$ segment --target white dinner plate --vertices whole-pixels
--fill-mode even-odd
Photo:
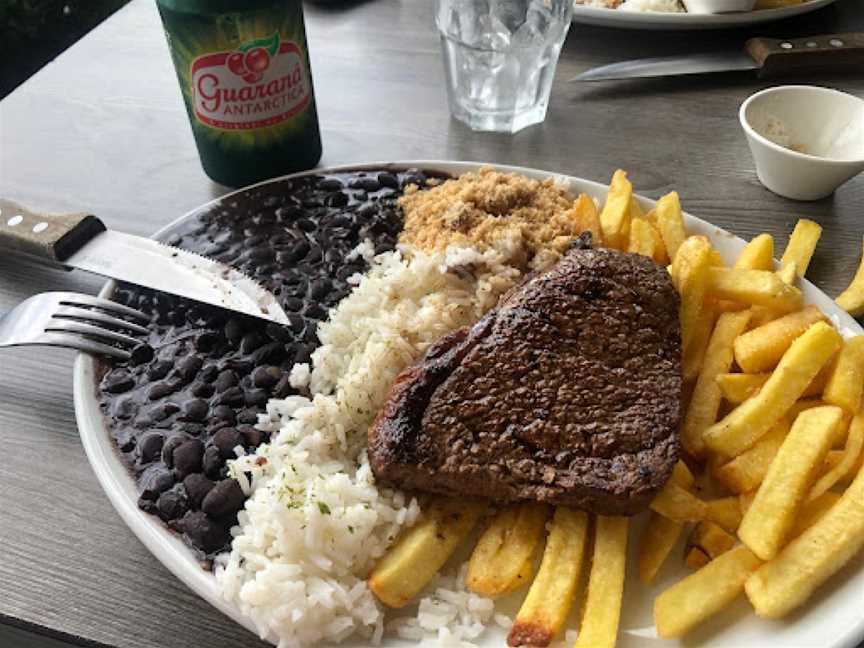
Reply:
[[[652,587],[644,587],[636,576],[634,546],[646,515],[642,514],[634,520],[630,544],[631,551],[618,648],[669,648],[677,646],[725,648],[854,648],[864,636],[864,560],[859,556],[826,584],[800,612],[783,621],[767,621],[756,617],[743,597],[682,642],[657,639],[652,619],[653,600],[658,593],[690,572],[684,566],[680,547],[661,571],[662,578]],[[84,448],[97,478],[122,519],[154,556],[193,591],[240,624],[255,632],[254,624],[233,605],[221,599],[213,575],[203,570],[186,545],[155,516],[144,513],[137,506],[138,494],[132,476],[123,463],[105,424],[98,405],[93,358],[79,353],[74,370],[74,398],[77,422]],[[339,172],[382,167],[432,169],[456,175],[479,168],[480,163],[419,160],[346,166],[315,170],[311,173]],[[828,296],[804,279],[801,285],[805,301],[816,305],[829,316],[845,336],[864,334],[864,330]],[[707,235],[727,262],[731,262],[745,244],[743,240],[705,221],[685,213],[687,233]],[[575,195],[582,192],[603,201],[609,185],[549,172],[513,166],[494,165],[498,170],[518,172],[539,179],[553,177]],[[505,647],[503,630],[493,625],[477,642],[483,646]],[[395,639],[384,642],[387,647],[417,646],[416,642]],[[356,648],[367,645],[363,639],[348,639],[341,646]],[[640,204],[646,211],[653,206],[654,200],[638,197]],[[185,219],[227,197],[222,197],[187,214]],[[100,294],[106,298],[114,288],[109,281]]]
[[[835,0],[808,0],[800,4],[787,7],[746,12],[708,15],[700,14],[660,12],[636,12],[579,5],[574,5],[572,21],[591,25],[632,29],[663,30],[714,29],[740,27],[774,21],[814,11],[835,2]]]

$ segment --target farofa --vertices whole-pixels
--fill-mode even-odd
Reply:
[[[483,167],[477,172],[467,173],[423,191],[411,186],[399,201],[405,216],[404,228],[399,241],[427,252],[440,252],[452,245],[470,246],[480,251],[494,249],[502,253],[509,262],[519,267],[545,267],[557,260],[581,230],[573,211],[574,199],[567,191],[556,185],[551,178],[539,181],[514,173],[500,173],[489,167]]]

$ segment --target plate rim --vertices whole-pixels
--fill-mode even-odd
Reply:
[[[718,14],[699,14],[664,12],[631,12],[599,7],[592,7],[574,4],[572,22],[583,24],[616,28],[654,30],[719,29],[740,27],[765,23],[808,13],[832,4],[838,0],[807,0],[797,5],[740,13]]]
[[[243,613],[237,605],[222,598],[216,586],[214,574],[203,570],[187,546],[156,517],[138,509],[136,486],[128,469],[122,462],[99,409],[95,388],[95,365],[93,357],[80,352],[75,359],[73,370],[73,397],[76,422],[83,447],[89,463],[102,489],[124,523],[160,564],[196,594],[231,619],[259,637],[275,644],[277,640],[271,636],[262,636],[251,618]],[[414,168],[438,170],[459,174],[489,166],[503,172],[517,172],[536,179],[551,178],[557,183],[577,186],[579,190],[598,196],[605,195],[609,185],[573,175],[529,167],[472,161],[438,160],[396,160],[384,162],[361,162],[324,167],[272,178],[228,192],[188,211],[156,231],[152,237],[158,236],[176,224],[232,196],[256,187],[303,176],[373,169],[401,169]],[[695,228],[729,240],[739,248],[745,244],[744,239],[685,211],[684,216],[689,229]],[[864,637],[864,616],[856,625],[827,648],[855,648]],[[836,312],[829,314],[842,332],[864,335],[864,328],[835,304]],[[824,297],[834,303],[826,293],[806,279],[800,279],[803,292]],[[634,194],[640,206],[650,209],[657,201],[642,195]],[[115,282],[109,279],[99,292],[99,297],[107,297],[114,288]]]

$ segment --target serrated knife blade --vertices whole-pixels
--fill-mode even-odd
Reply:
[[[108,230],[97,235],[81,248],[63,261],[65,265],[115,279],[251,315],[282,323],[288,320],[272,294],[252,279],[227,265],[185,250],[167,246],[150,239]]]
[[[287,317],[273,295],[245,274],[222,263],[185,250],[168,246],[151,239],[106,229],[99,219],[89,214],[48,215],[31,211],[14,202],[0,199],[0,247],[15,250],[67,267],[74,268],[283,324],[287,323]]]

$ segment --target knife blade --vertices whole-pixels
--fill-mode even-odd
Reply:
[[[693,55],[646,58],[611,64],[591,69],[573,78],[572,81],[586,82],[635,78],[644,78],[708,73],[737,70],[750,70],[758,68],[755,61],[744,53],[707,53]]]
[[[674,56],[654,57],[621,62],[590,69],[572,78],[571,81],[587,82],[622,79],[659,77],[732,71],[756,70],[760,78],[767,78],[823,72],[831,72],[854,69],[859,71],[864,63],[864,32],[805,37],[797,39],[785,39],[754,38],[746,41],[742,50]]]
[[[12,249],[62,266],[78,269],[283,324],[287,322],[287,317],[272,294],[246,275],[227,265],[185,250],[168,246],[151,239],[106,229],[102,221],[90,214],[51,215],[34,212],[11,201],[0,199],[0,248]]]

